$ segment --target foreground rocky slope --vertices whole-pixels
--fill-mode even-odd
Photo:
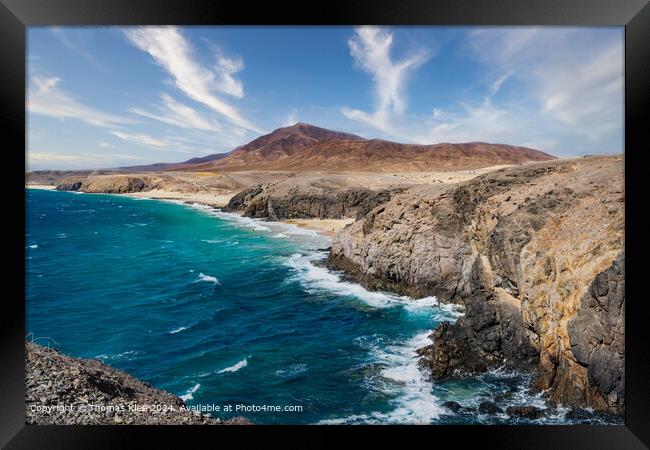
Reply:
[[[25,403],[27,424],[77,424],[81,425],[114,424],[250,424],[246,419],[238,418],[225,421],[217,418],[213,418],[182,408],[186,405],[179,397],[164,391],[156,389],[121,371],[112,368],[97,360],[75,359],[31,342],[26,342],[25,371],[26,396]]]
[[[327,264],[350,274],[370,288],[391,290],[415,296],[435,295],[442,301],[465,304],[466,314],[454,324],[442,324],[432,335],[433,344],[420,350],[422,364],[435,379],[480,372],[503,365],[535,372],[534,387],[546,391],[552,402],[620,413],[624,410],[624,206],[622,157],[600,157],[539,163],[499,170],[460,184],[429,186],[398,194],[337,234]]]

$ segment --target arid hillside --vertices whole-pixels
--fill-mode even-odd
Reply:
[[[374,139],[367,140],[358,136],[332,131],[306,124],[300,123],[293,126],[276,130],[234,150],[224,157],[206,162],[191,162],[175,166],[173,170],[216,171],[265,170],[270,171],[358,171],[399,172],[470,169],[482,167],[555,159],[551,155],[529,148],[479,142],[457,144],[413,145]]]

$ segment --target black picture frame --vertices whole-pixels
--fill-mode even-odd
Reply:
[[[326,442],[332,431],[344,434],[343,440],[352,437],[382,439],[389,433],[402,433],[411,441],[422,439],[438,446],[449,440],[456,446],[471,442],[484,447],[504,449],[640,449],[650,447],[650,420],[647,402],[650,398],[650,355],[646,322],[649,309],[642,290],[644,244],[643,233],[648,229],[645,217],[643,158],[648,148],[647,134],[650,122],[650,6],[647,0],[455,0],[401,0],[346,1],[340,0],[295,4],[291,2],[247,2],[123,0],[2,0],[0,7],[0,104],[3,144],[4,188],[7,201],[4,224],[12,229],[5,236],[6,277],[0,320],[0,444],[8,449],[27,448],[132,448],[139,439],[148,441],[154,437],[169,445],[196,445],[199,438],[218,444],[226,436],[240,439],[259,433],[277,442]],[[217,25],[325,25],[329,24],[444,25],[488,25],[625,26],[625,128],[626,266],[626,404],[625,425],[515,426],[472,426],[366,427],[254,426],[250,427],[86,426],[26,426],[24,412],[24,293],[24,239],[9,237],[24,235],[25,199],[24,184],[25,162],[25,125],[26,27],[49,25],[145,25],[150,24]]]

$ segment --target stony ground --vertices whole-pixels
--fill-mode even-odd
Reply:
[[[250,424],[245,418],[223,420],[184,409],[185,403],[177,396],[155,388],[123,372],[110,367],[97,360],[72,358],[55,351],[31,342],[26,342],[25,373],[26,397],[26,424],[125,425],[137,424],[156,425],[233,424],[237,425]]]

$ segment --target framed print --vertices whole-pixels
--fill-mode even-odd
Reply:
[[[389,433],[473,441],[496,448],[647,448],[648,350],[641,279],[643,187],[648,105],[650,7],[643,1],[556,2],[506,1],[330,3],[324,11],[272,4],[258,6],[205,3],[35,1],[4,1],[2,8],[2,87],[11,224],[24,239],[8,239],[11,272],[3,327],[2,444],[10,448],[97,448],[134,445],[139,438],[186,443],[196,435],[267,435],[290,441],[289,432],[311,439],[336,433],[382,436]]]

